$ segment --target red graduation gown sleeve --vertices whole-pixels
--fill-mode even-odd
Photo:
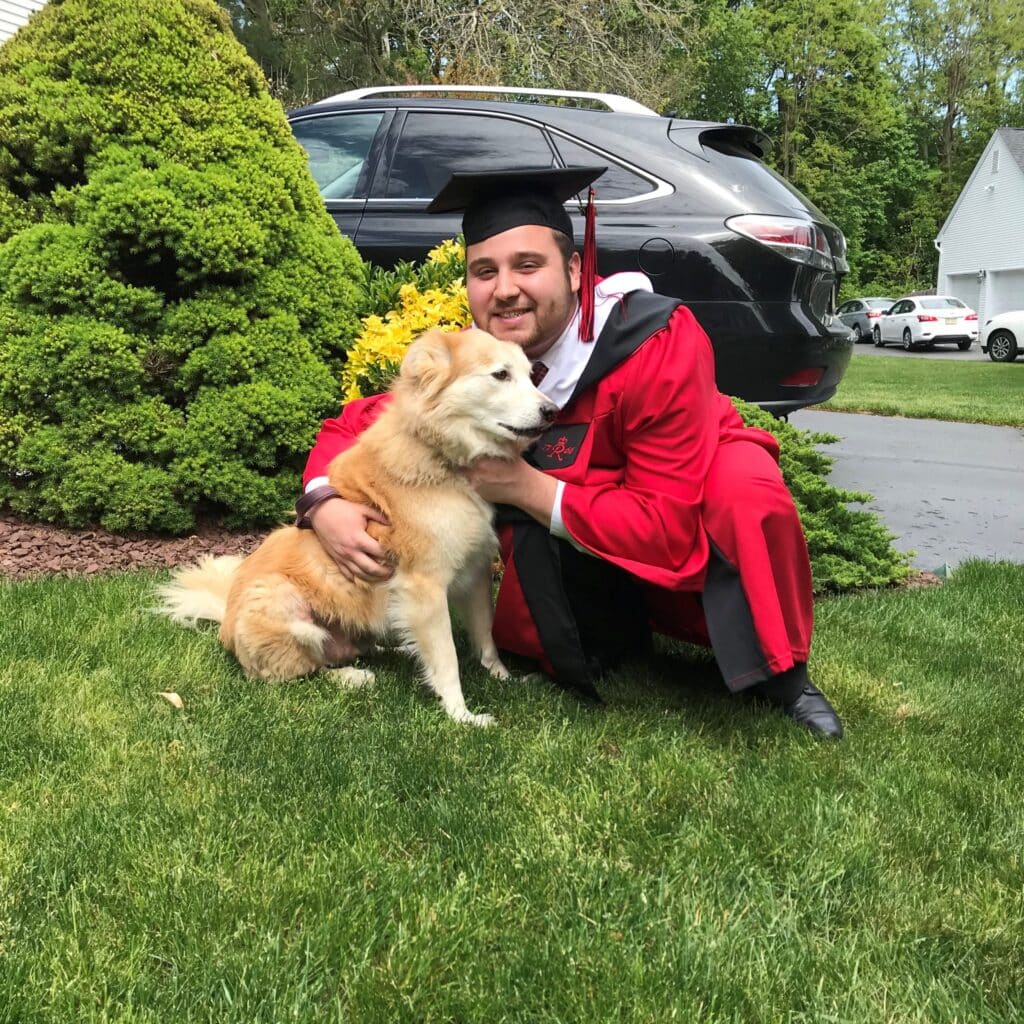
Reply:
[[[351,447],[361,432],[373,422],[391,399],[389,395],[377,395],[348,402],[343,408],[339,416],[324,422],[308,457],[303,476],[304,487],[312,479],[326,475],[327,467],[334,457]]]

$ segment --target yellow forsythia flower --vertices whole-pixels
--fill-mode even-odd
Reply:
[[[346,402],[386,386],[389,379],[396,371],[411,341],[429,328],[457,329],[468,325],[471,320],[465,286],[460,271],[452,270],[460,275],[443,287],[429,288],[421,292],[415,283],[407,283],[400,288],[400,308],[389,311],[383,318],[374,315],[364,318],[362,332],[349,352],[341,378]],[[464,259],[461,245],[450,239],[429,252],[427,259],[437,264]],[[378,383],[378,387],[368,387],[368,382]]]
[[[434,263],[448,263],[454,260],[465,261],[465,251],[463,243],[455,239],[449,239],[439,244],[427,254],[427,261]]]

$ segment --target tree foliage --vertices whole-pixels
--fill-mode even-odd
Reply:
[[[324,415],[336,408],[342,357],[358,330],[363,264],[328,216],[282,112],[216,4],[204,0],[53,0],[0,53],[0,503],[32,517],[78,525],[98,521],[109,528],[189,529],[199,514],[217,514],[229,523],[275,521],[293,499],[305,454]]]
[[[1024,57],[1024,1],[1008,0],[711,0],[707,7],[708,52],[696,114],[707,118],[742,120],[761,128],[776,140],[775,165],[842,227],[849,243],[852,271],[844,286],[844,294],[892,294],[934,286],[937,258],[932,241],[995,127],[1024,123],[1021,65]]]
[[[689,77],[679,55],[699,52],[701,37],[696,0],[592,0],[557,4],[547,0],[324,0],[220,0],[230,12],[237,31],[286,102],[305,102],[358,86],[394,83],[496,84],[607,90],[612,81],[616,89],[657,108],[688,87]]]

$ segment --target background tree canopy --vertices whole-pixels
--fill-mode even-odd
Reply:
[[[409,82],[492,83],[617,91],[677,116],[742,122],[764,130],[777,142],[772,163],[841,226],[848,239],[852,267],[843,294],[890,294],[934,286],[937,258],[932,240],[995,127],[1024,125],[1024,0],[566,0],[314,0],[219,0],[231,15],[235,30],[286,105],[296,105],[358,86]]]

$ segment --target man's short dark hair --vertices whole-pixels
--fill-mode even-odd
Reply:
[[[560,253],[561,253],[566,270],[568,271],[569,262],[574,251],[574,244],[572,239],[563,232],[558,230],[552,229],[552,233],[556,244]]]

